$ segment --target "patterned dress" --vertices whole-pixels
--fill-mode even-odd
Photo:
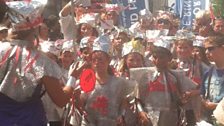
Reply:
[[[82,94],[82,96],[85,100],[85,109],[87,113],[87,118],[86,116],[85,123],[83,120],[82,125],[83,126],[116,126],[117,124],[116,120],[122,113],[122,106],[123,102],[127,95],[131,93],[134,87],[134,85],[129,84],[126,80],[112,76],[110,76],[110,79],[106,83],[102,85],[97,82],[94,90],[88,93]]]
[[[19,40],[15,40],[15,41],[8,43],[9,42],[1,43],[0,47],[0,60],[1,64],[0,69],[0,81],[1,79],[0,88],[0,121],[2,125],[9,126],[15,125],[19,126],[23,126],[27,125],[32,126],[45,126],[47,122],[46,123],[46,119],[44,109],[41,101],[41,97],[44,91],[44,87],[40,83],[41,79],[45,76],[53,77],[59,79],[62,77],[60,67],[55,63],[51,60],[36,50],[28,50],[26,46],[29,42]]]
[[[184,92],[185,91],[195,88],[195,86],[192,82],[192,81],[183,75],[185,74],[181,71],[172,71],[158,72],[156,68],[155,67],[152,67],[148,68],[144,68],[132,69],[131,72],[131,78],[135,78],[138,82],[139,86],[139,94],[138,98],[142,101],[144,111],[147,113],[153,124],[153,126],[176,126],[178,121],[178,105],[180,98],[180,94]]]
[[[205,73],[202,85],[201,91],[202,97],[203,95],[205,99],[210,101],[211,102],[215,103],[219,103],[222,99],[224,96],[224,70],[222,69],[218,69],[214,66],[213,66]],[[204,118],[205,120],[210,122],[211,121],[211,117],[212,113],[213,110],[205,110],[204,114]],[[209,79],[210,77],[210,81],[209,83]]]

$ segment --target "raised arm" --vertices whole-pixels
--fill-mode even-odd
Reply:
[[[68,16],[70,14],[71,10],[71,2],[68,2],[62,9],[60,12],[61,16],[64,17]]]
[[[54,103],[58,106],[60,107],[64,107],[69,101],[72,95],[73,91],[73,85],[75,84],[75,80],[78,78],[82,71],[86,66],[85,62],[84,64],[80,65],[76,64],[74,68],[71,68],[70,73],[69,71],[70,79],[69,77],[70,81],[68,80],[67,84],[64,87],[60,82],[60,80],[53,77],[48,76],[44,76],[41,81],[42,81],[44,85],[46,90]],[[78,67],[79,66],[81,67]]]

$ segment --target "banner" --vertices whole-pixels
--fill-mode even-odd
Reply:
[[[209,3],[205,0],[176,0],[175,5],[175,13],[178,14],[181,20],[180,28],[185,28],[192,29],[192,25],[195,18],[195,14],[199,11],[201,10],[205,10],[207,8],[208,4]]]
[[[114,4],[118,4],[128,8],[121,12],[120,15],[120,23],[123,27],[128,28],[133,24],[138,21],[138,17],[139,11],[146,8],[145,4],[145,0],[112,0],[113,5]]]

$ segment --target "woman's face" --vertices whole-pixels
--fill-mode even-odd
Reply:
[[[156,25],[157,23],[157,29],[159,30],[166,29],[170,29],[171,27],[171,22],[167,19],[166,19],[160,18],[162,19],[158,19]]]
[[[69,69],[70,65],[73,63],[75,56],[76,55],[72,52],[66,51],[62,53],[61,58],[62,67],[66,69]]]
[[[132,53],[128,54],[126,59],[125,60],[126,64],[128,68],[128,69],[133,68],[143,67],[144,65],[143,57],[138,53]]]
[[[183,59],[181,60],[186,60],[190,58],[192,55],[191,56],[193,47],[191,46],[187,43],[178,43],[177,47],[176,45],[176,50],[178,58]]]
[[[124,43],[127,42],[128,42],[128,38],[127,35],[121,33],[113,39],[113,43],[112,44],[114,49],[118,50],[122,50],[123,46]]]
[[[84,23],[83,25],[82,23],[80,30],[80,34],[84,37],[88,36],[92,36],[93,32],[93,29],[91,25]]]
[[[116,26],[116,22],[118,22],[118,16],[116,12],[114,11],[110,11],[108,12],[107,12],[105,17],[106,17],[107,20],[113,20],[113,22]]]
[[[202,54],[200,53],[202,53],[199,47],[194,47],[192,53],[193,57],[198,58],[196,59],[201,60],[202,58]]]
[[[122,50],[123,46],[123,42],[124,43],[122,39],[123,38],[117,37],[113,39],[113,48],[117,50]]]
[[[100,51],[96,51],[92,53],[92,67],[96,72],[103,73],[107,72],[110,61],[110,59],[108,55],[104,52]]]

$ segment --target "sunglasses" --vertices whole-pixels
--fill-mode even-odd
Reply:
[[[209,47],[205,49],[208,50],[210,52],[217,48],[218,47],[220,46],[211,46],[213,47]]]
[[[169,24],[171,22],[167,19],[158,19],[157,23],[160,24]]]

